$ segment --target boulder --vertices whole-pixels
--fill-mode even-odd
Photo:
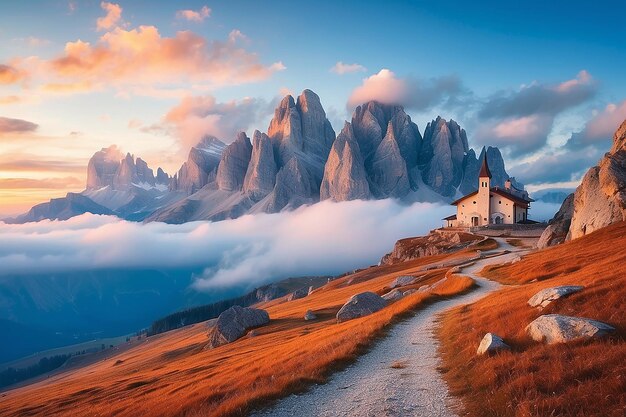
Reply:
[[[416,277],[412,276],[399,276],[394,280],[390,286],[391,289],[404,286],[410,285],[414,283],[416,279]]]
[[[368,315],[380,310],[386,306],[386,301],[378,295],[372,292],[364,292],[353,296],[346,302],[338,312],[336,316],[338,322],[342,322]]]
[[[299,299],[306,297],[309,293],[307,288],[300,288],[287,296],[287,301],[291,301]]]
[[[393,302],[403,298],[404,294],[401,290],[397,289],[393,289],[387,293],[382,296],[382,298],[389,302]]]
[[[208,347],[213,348],[235,341],[245,335],[248,329],[268,324],[270,320],[269,315],[265,310],[237,306],[233,306],[220,314],[214,326],[210,330],[208,335],[209,339],[209,343]]]
[[[569,342],[570,341],[583,338],[602,337],[616,330],[613,327],[605,323],[590,319],[553,314],[540,316],[532,322],[526,327],[526,331],[533,340],[549,344]]]
[[[502,350],[508,350],[511,348],[503,340],[502,338],[495,334],[491,333],[487,333],[483,338],[477,350],[477,355],[482,355],[486,353],[491,353]]]
[[[311,321],[317,319],[317,316],[314,314],[312,310],[307,310],[304,317],[305,321]]]
[[[553,301],[570,294],[575,293],[580,291],[585,287],[579,286],[557,286],[559,287],[546,288],[538,292],[529,299],[527,303],[532,307],[544,308]]]

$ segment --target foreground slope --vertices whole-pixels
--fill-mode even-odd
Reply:
[[[259,306],[268,311],[272,320],[270,324],[257,330],[257,336],[243,338],[231,344],[207,350],[207,327],[202,323],[149,338],[139,346],[78,370],[59,374],[41,382],[5,393],[2,399],[3,415],[50,415],[56,413],[78,415],[240,415],[248,413],[253,405],[302,389],[311,383],[323,381],[331,370],[352,360],[396,317],[431,300],[468,289],[473,282],[465,277],[452,278],[431,291],[412,294],[369,316],[337,324],[334,316],[343,303],[354,294],[366,291],[386,292],[390,283],[399,275],[414,274],[420,278],[413,288],[436,282],[444,276],[449,267],[437,268],[445,262],[453,264],[475,256],[475,249],[488,247],[488,241],[454,254],[439,255],[387,266],[369,268],[332,281],[307,297],[295,301],[275,300]],[[309,308],[319,317],[317,321],[307,322],[302,318]]]
[[[486,269],[483,273],[486,277],[511,285],[471,305],[453,310],[445,316],[440,333],[445,376],[454,393],[461,397],[469,416],[623,416],[626,409],[626,263],[626,223],[621,222],[597,231],[577,240],[526,256],[520,262]],[[560,314],[590,318],[607,323],[618,329],[613,336],[603,339],[572,342],[567,344],[543,345],[531,341],[524,331],[526,325],[542,314]],[[552,303],[541,311],[527,305],[528,299],[542,289],[562,285],[581,285],[585,287],[582,291]],[[476,348],[487,331],[503,337],[513,350],[488,357],[476,357]]]

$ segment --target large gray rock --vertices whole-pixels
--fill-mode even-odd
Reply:
[[[602,337],[616,330],[613,327],[605,323],[590,319],[584,318],[567,316],[554,314],[544,315],[537,318],[526,327],[526,331],[533,340],[549,344],[568,342],[574,340],[582,338]]]
[[[251,157],[244,181],[243,190],[249,196],[256,201],[260,200],[266,196],[273,190],[276,180],[277,168],[272,145],[268,136],[256,130],[253,136]]]
[[[319,96],[309,89],[305,89],[297,99],[296,107],[301,116],[303,143],[302,149],[304,153],[311,156],[323,165],[327,158],[332,145],[335,139],[335,133],[331,125],[321,104]]]
[[[324,174],[320,189],[320,200],[331,199],[334,201],[345,201],[359,199],[369,199],[371,196],[363,159],[359,146],[354,136],[352,128],[349,122],[346,122],[342,130],[333,144],[325,166]]]
[[[559,210],[550,222],[547,228],[543,231],[541,236],[536,246],[540,249],[556,245],[562,243],[566,240],[569,230],[573,213],[574,205],[574,193],[571,193],[563,202]]]
[[[403,298],[404,294],[400,289],[393,289],[382,296],[383,299],[389,302],[393,302]]]
[[[566,240],[575,239],[614,223],[626,220],[626,121],[624,121],[614,135],[612,149],[603,157],[598,166],[592,167],[586,174],[574,194],[574,207],[569,231]]]
[[[390,122],[385,136],[379,145],[371,160],[370,176],[374,194],[379,198],[393,197],[398,198],[407,195],[411,188],[406,162],[402,156],[392,126]]]
[[[209,332],[209,347],[214,348],[234,341],[245,335],[247,330],[251,328],[267,324],[270,320],[268,313],[264,310],[237,306],[233,306],[219,315],[217,320]]]
[[[395,288],[410,285],[416,282],[416,276],[410,276],[406,275],[408,276],[400,276],[398,277],[391,283],[390,288]]]
[[[486,333],[481,342],[477,350],[477,355],[482,355],[486,353],[493,353],[497,351],[506,350],[510,350],[510,346],[505,343],[502,338],[495,334],[491,333]]]
[[[226,191],[237,191],[242,189],[248,166],[250,162],[252,150],[252,146],[249,139],[244,132],[240,132],[237,136],[236,140],[227,146],[222,155],[216,175],[216,182],[218,189]]]
[[[365,292],[353,296],[341,307],[336,316],[337,322],[342,322],[368,315],[380,310],[385,307],[387,303],[382,297],[372,292]]]
[[[178,172],[172,179],[170,183],[170,189],[174,191],[183,191],[188,194],[192,194],[209,183],[215,180],[222,153],[227,146],[215,137],[207,136],[200,141],[196,146],[191,148],[187,160],[181,167]]]
[[[540,291],[531,297],[527,302],[529,306],[533,307],[537,307],[544,308],[552,302],[568,295],[581,291],[585,287],[579,286],[557,286],[559,287],[546,288]]]
[[[299,299],[306,297],[309,293],[308,288],[304,287],[306,288],[301,288],[293,292],[287,296],[287,301],[291,301]]]
[[[317,315],[314,314],[312,310],[307,310],[304,317],[305,321],[311,321],[317,319]]]

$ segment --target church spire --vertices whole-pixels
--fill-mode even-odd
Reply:
[[[480,171],[479,172],[479,178],[487,177],[492,178],[492,175],[489,169],[487,161],[487,155],[485,151]]]

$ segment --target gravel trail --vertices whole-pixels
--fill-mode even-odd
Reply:
[[[441,312],[457,306],[474,302],[500,287],[498,283],[473,275],[486,265],[504,263],[517,256],[520,250],[497,238],[500,247],[496,251],[508,250],[512,253],[479,260],[474,264],[462,268],[462,274],[470,276],[477,282],[478,288],[467,294],[432,304],[418,311],[414,316],[395,325],[386,337],[378,342],[352,365],[332,376],[327,383],[314,386],[304,393],[287,397],[268,408],[254,412],[254,416],[275,416],[280,417],[303,416],[457,416],[454,410],[458,405],[457,401],[449,395],[447,387],[437,369],[439,362],[437,354],[438,343],[433,334],[436,318]],[[395,363],[397,368],[390,367]]]

